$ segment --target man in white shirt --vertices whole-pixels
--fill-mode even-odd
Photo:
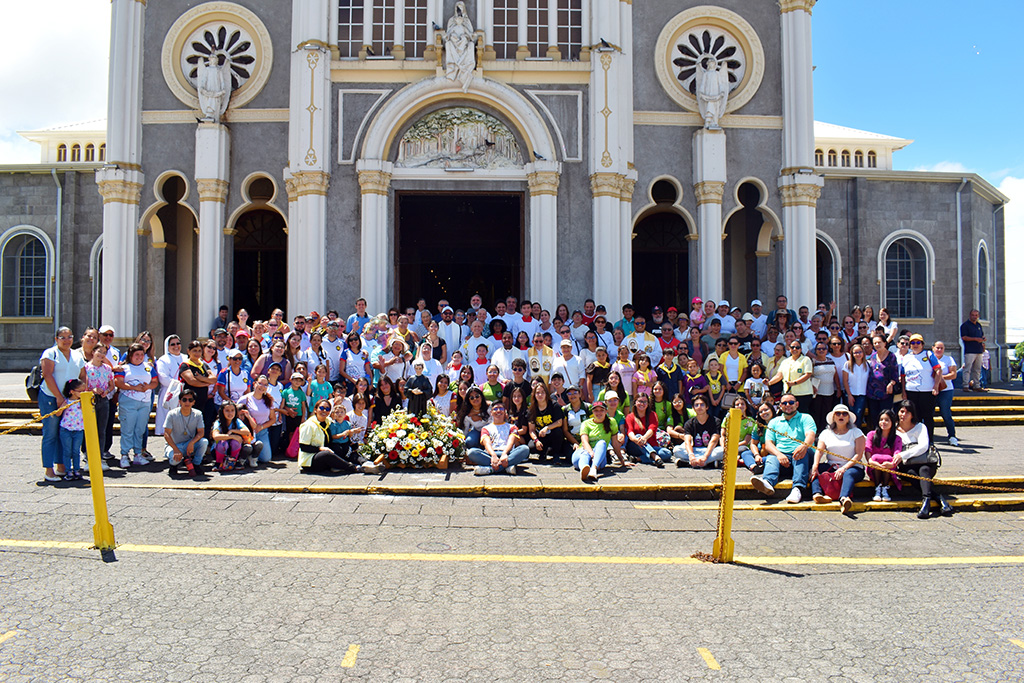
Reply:
[[[762,309],[762,302],[758,299],[753,299],[750,304],[750,308],[749,312],[752,317],[750,324],[752,332],[760,339],[765,339],[767,328],[767,315],[763,314]]]
[[[330,320],[327,325],[327,335],[322,341],[322,349],[329,362],[329,375],[328,379],[332,384],[340,380],[340,373],[339,368],[341,355],[347,344],[338,334],[339,330],[339,324],[337,320]]]
[[[306,318],[302,315],[297,315],[293,320],[293,332],[300,334],[300,351],[306,351],[310,348],[309,334],[306,330]]]
[[[526,332],[529,339],[532,339],[534,334],[540,329],[540,321],[532,316],[532,306],[531,301],[524,301],[521,306],[521,312],[515,328],[512,329],[514,338],[518,336],[519,332]]]
[[[482,297],[478,294],[474,294],[470,300],[470,306],[466,312],[466,317],[467,323],[470,322],[477,317],[478,312],[482,306]],[[483,321],[485,325],[490,322],[490,316],[486,315],[486,320]]]
[[[508,330],[516,330],[518,325],[522,319],[522,315],[518,311],[517,297],[511,295],[506,298],[505,305],[506,309],[505,314],[502,318],[506,323]]]
[[[511,365],[513,360],[517,358],[522,359],[525,363],[526,357],[526,351],[514,347],[514,340],[512,332],[506,330],[502,337],[502,347],[495,350],[491,358],[491,362],[498,367],[501,378],[505,381],[512,381],[514,377]]]
[[[662,356],[662,352],[661,345],[657,337],[646,331],[646,317],[642,315],[636,315],[633,320],[634,328],[634,332],[624,338],[623,342],[630,351],[630,359],[637,351],[641,350],[647,355],[651,362],[651,367],[655,367],[660,363]]]
[[[455,350],[460,349],[465,333],[464,327],[453,320],[454,316],[454,311],[451,306],[446,305],[442,310],[441,315],[442,320],[439,324],[438,336],[445,342],[449,358]]]
[[[563,339],[560,343],[560,355],[554,359],[552,367],[552,374],[556,373],[561,373],[566,384],[579,386],[585,379],[585,375],[579,358],[573,354],[573,344],[571,340]]]
[[[713,319],[717,319],[721,321],[721,334],[725,336],[729,336],[736,333],[735,322],[735,318],[729,314],[730,310],[730,303],[726,300],[722,300],[719,304]]]
[[[466,339],[461,346],[464,362],[471,361],[477,358],[477,348],[480,343],[486,344],[488,350],[487,357],[490,358],[493,354],[495,348],[492,339],[484,336],[484,326],[481,321],[477,320],[472,322],[470,326],[471,334]]]

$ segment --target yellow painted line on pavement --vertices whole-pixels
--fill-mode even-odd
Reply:
[[[1010,639],[1010,642],[1022,648],[1024,648],[1024,641],[1016,639]]]
[[[19,632],[16,630],[12,630],[0,635],[0,644],[1,644],[14,637]]]
[[[343,668],[351,668],[355,665],[358,653],[360,649],[360,645],[356,644],[351,644],[348,649],[340,665]]]
[[[710,651],[705,648],[698,648],[697,650],[706,663],[709,668],[716,671],[721,670],[721,667]]]

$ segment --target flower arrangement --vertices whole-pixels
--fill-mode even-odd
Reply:
[[[459,461],[465,454],[464,435],[455,426],[453,421],[430,405],[427,413],[419,417],[411,415],[402,409],[395,410],[370,432],[359,450],[363,456],[387,467],[420,468],[436,467],[445,470],[450,463]]]

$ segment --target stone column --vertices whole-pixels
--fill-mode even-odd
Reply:
[[[113,325],[117,334],[129,337],[136,333],[140,282],[136,231],[139,220],[139,206],[144,179],[141,166],[141,76],[145,3],[138,0],[112,0],[111,47],[108,85],[107,146],[106,166],[96,174],[99,191],[103,198],[103,227],[104,243],[102,304],[101,319],[96,323]]]
[[[726,160],[726,133],[721,130],[713,131],[702,128],[693,134],[694,188],[698,211],[697,221],[698,241],[698,295],[705,299],[721,300],[724,291],[724,276],[722,204],[727,177]]]
[[[199,196],[199,228],[197,258],[197,306],[198,334],[203,335],[208,333],[207,325],[216,317],[220,305],[227,304],[225,265],[225,212],[229,183],[230,132],[224,124],[205,122],[198,125],[196,133],[195,166],[196,183]]]
[[[388,247],[390,232],[388,222],[389,193],[393,163],[378,160],[361,160],[356,164],[361,193],[361,251],[360,272],[361,296],[367,300],[367,307],[371,315],[386,310],[390,303],[388,295],[389,274],[392,270]]]
[[[326,199],[330,175],[330,122],[331,116],[330,53],[327,44],[327,27],[325,19],[329,14],[329,0],[292,0],[292,40],[289,121],[289,160],[288,173],[289,207],[287,297],[288,316],[324,309],[326,302]]]
[[[784,291],[793,307],[807,305],[813,310],[817,303],[816,280],[814,272],[816,237],[816,201],[823,183],[822,179],[813,174],[814,158],[811,11],[817,0],[780,0],[783,79],[783,166],[778,183],[782,194],[784,241]]]
[[[529,247],[529,284],[526,294],[532,301],[539,301],[546,306],[557,305],[558,296],[557,205],[560,176],[560,163],[552,161],[538,161],[527,165],[530,208]]]

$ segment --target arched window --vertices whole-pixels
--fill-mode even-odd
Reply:
[[[33,232],[15,229],[2,243],[2,255],[0,261],[0,316],[7,317],[44,317],[47,313],[47,300],[49,273],[49,259],[47,245]]]
[[[841,156],[842,163],[842,167],[847,168],[851,167],[851,156],[849,150],[843,150]]]
[[[339,56],[343,58],[352,58],[357,57],[363,46],[364,0],[339,0],[338,27],[338,42]]]
[[[815,166],[819,166],[819,167],[824,165],[824,152],[820,149],[815,149]]]
[[[105,142],[99,146],[99,152],[98,161],[102,162],[105,161],[106,151],[106,147]]]
[[[978,293],[977,302],[977,306],[981,319],[989,320],[989,267],[987,250],[984,245],[980,244],[978,250],[977,273],[977,289]]]
[[[864,156],[863,151],[857,150],[854,155],[854,163],[855,167],[860,168],[864,168]]]
[[[835,150],[829,150],[828,155],[828,166],[834,167],[838,165],[837,158],[838,160],[837,154]]]
[[[57,162],[66,162],[68,159],[68,149],[66,144],[62,143],[57,147]]]
[[[877,154],[873,151],[869,151],[867,156],[868,164],[868,168],[877,168]]]
[[[884,304],[894,318],[928,318],[928,256],[922,244],[914,238],[904,237],[894,240],[886,249],[884,259]]]
[[[95,149],[94,144],[90,143],[85,146],[85,161],[90,162],[95,161]]]
[[[80,145],[76,143],[72,146],[71,153],[71,162],[77,162],[81,161],[81,149]]]

